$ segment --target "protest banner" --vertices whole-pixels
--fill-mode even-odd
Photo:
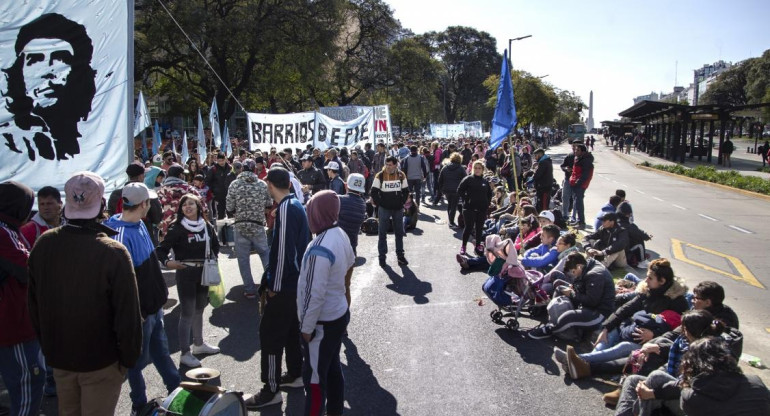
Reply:
[[[388,105],[379,105],[374,107],[362,106],[326,107],[319,108],[319,113],[340,121],[350,121],[359,117],[367,111],[372,110],[374,114],[374,129],[376,142],[391,143],[393,137],[393,132]]]
[[[0,92],[4,97],[0,105],[0,181],[14,179],[36,190],[47,185],[63,190],[65,181],[75,172],[89,170],[104,177],[107,193],[124,182],[126,165],[133,159],[133,1],[109,0],[39,0],[32,2],[9,2],[1,7],[4,22],[0,26],[0,65],[4,76],[0,76]]]
[[[309,143],[322,150],[331,147],[352,147],[367,142],[374,143],[374,126],[373,111],[371,108],[352,120],[342,121],[314,112],[283,114],[248,113],[249,127],[249,150],[255,150],[268,151],[272,146],[279,149],[288,147],[304,149]]]

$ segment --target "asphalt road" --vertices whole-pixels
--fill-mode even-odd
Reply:
[[[352,287],[353,302],[348,337],[343,344],[342,358],[346,379],[346,415],[495,415],[505,413],[533,415],[549,414],[608,415],[613,413],[604,406],[600,396],[613,388],[601,380],[570,381],[551,358],[553,340],[535,341],[491,322],[489,314],[493,306],[480,289],[486,277],[484,272],[462,273],[454,260],[461,236],[446,227],[445,204],[437,208],[425,205],[417,229],[404,239],[409,266],[396,266],[393,236],[389,236],[388,268],[382,269],[377,265],[377,237],[361,236]],[[740,258],[764,288],[770,284],[760,271],[767,268],[766,247],[768,232],[765,209],[769,203],[637,169],[599,145],[596,150],[596,173],[586,196],[586,212],[590,218],[617,188],[625,188],[634,207],[636,222],[655,237],[647,247],[657,255],[672,257],[672,238]],[[218,309],[206,308],[204,332],[208,342],[220,345],[223,353],[202,358],[203,365],[221,370],[220,384],[228,389],[252,393],[260,389],[259,372],[258,308],[255,301],[244,299],[237,264],[226,252],[219,255],[229,292],[227,303]],[[692,286],[701,280],[712,279],[726,286],[728,302],[738,312],[746,338],[745,351],[768,359],[766,326],[770,326],[764,290],[708,270],[675,260],[674,269]],[[176,334],[179,312],[172,274],[166,275],[172,297],[166,310],[166,322],[173,359],[178,363],[179,353]],[[265,415],[301,415],[304,397],[300,388],[284,392],[284,404],[260,412]],[[738,273],[725,259],[685,246],[685,255],[719,270]],[[149,398],[166,395],[154,367],[145,368]],[[117,415],[129,415],[128,384],[124,384]],[[43,415],[56,415],[54,399],[45,399]],[[566,153],[566,146],[556,147],[549,151],[557,161]],[[522,331],[536,325],[538,321],[522,318]],[[255,255],[251,264],[257,277],[262,271]]]

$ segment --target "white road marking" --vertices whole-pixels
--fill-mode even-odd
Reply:
[[[683,210],[686,210],[686,208],[675,204],[672,204],[673,207]]]
[[[753,234],[753,232],[733,225],[728,225],[728,227],[738,231],[741,232],[748,234]]]
[[[701,217],[715,222],[719,221],[718,219],[702,214],[697,214]]]
[[[436,302],[432,302],[425,304],[398,305],[392,307],[391,309],[398,310],[396,309],[418,308],[416,307],[423,308],[429,306],[439,307],[444,306],[449,306],[465,304],[473,304],[476,302],[473,300],[468,300],[466,301],[458,301]]]
[[[654,199],[661,202],[664,202],[664,200],[658,197],[651,197]]]
[[[646,192],[642,191],[637,189],[636,191],[642,194],[646,194]]]

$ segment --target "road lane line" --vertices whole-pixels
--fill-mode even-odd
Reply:
[[[673,257],[678,260],[714,273],[722,275],[758,288],[766,289],[758,280],[748,268],[739,258],[679,240],[672,237],[671,241]],[[738,273],[738,275],[715,268],[688,258],[685,254],[684,250],[684,246],[726,259],[734,268]]]
[[[701,217],[715,222],[719,221],[718,219],[702,214],[697,214]]]
[[[664,202],[664,200],[658,197],[651,197],[654,199],[661,202]]]
[[[646,192],[636,189],[638,190],[635,190],[641,194],[646,194]]]
[[[728,227],[729,227],[740,232],[742,232],[748,234],[753,234],[753,232],[742,228],[737,226],[732,225],[728,225]]]
[[[673,207],[683,210],[686,210],[686,208],[675,204],[672,204]]]
[[[390,308],[395,310],[399,309],[418,308],[416,307],[422,308],[428,306],[438,307],[447,306],[451,306],[465,304],[471,304],[475,303],[474,299],[469,301],[458,301],[436,302],[432,302],[424,304],[397,305]]]

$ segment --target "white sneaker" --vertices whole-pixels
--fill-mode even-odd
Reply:
[[[191,352],[187,352],[180,357],[180,364],[191,368],[196,368],[201,366],[201,362],[195,357],[193,356]]]
[[[637,268],[642,269],[646,269],[649,267],[650,263],[648,260],[644,260],[644,261],[639,262],[636,267]]]
[[[204,342],[200,345],[192,345],[192,353],[198,355],[198,354],[205,355],[217,354],[221,352],[219,347],[209,345]]]

